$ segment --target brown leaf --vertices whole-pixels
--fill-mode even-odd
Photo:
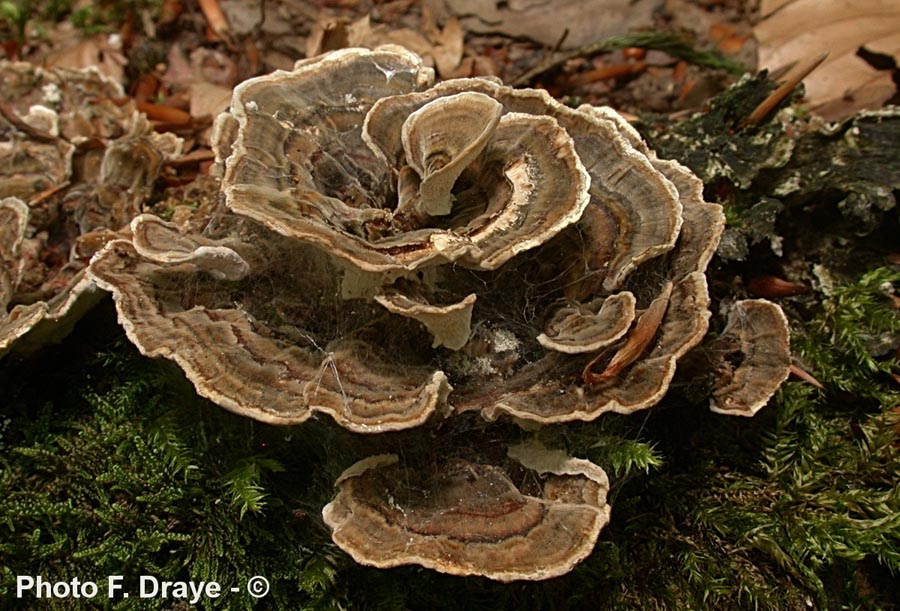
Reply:
[[[583,72],[578,73],[567,79],[568,83],[573,86],[583,86],[598,81],[613,79],[619,78],[636,74],[643,71],[646,67],[646,62],[642,61],[635,61],[637,62],[622,63],[604,66]]]
[[[198,0],[201,11],[208,24],[209,28],[218,38],[227,42],[231,43],[231,29],[228,20],[221,7],[218,0]]]
[[[529,38],[550,47],[555,46],[565,36],[561,49],[574,49],[602,39],[652,25],[652,13],[663,3],[658,0],[511,0],[504,2],[497,0],[426,0],[426,4],[439,19],[456,15],[466,31],[478,33],[494,33],[516,38]]]
[[[353,47],[358,46],[372,48],[386,44],[398,44],[420,55],[431,55],[432,49],[431,43],[420,33],[408,28],[392,29],[384,25],[373,26],[368,15],[350,24],[348,28],[348,46]]]
[[[434,58],[438,73],[445,78],[460,66],[463,55],[464,32],[458,18],[452,17],[446,23],[444,28],[430,37],[434,45],[431,52]]]
[[[47,67],[56,67],[80,69],[94,66],[104,75],[119,83],[124,81],[124,70],[127,60],[121,51],[121,40],[115,35],[98,34],[88,38],[79,40],[70,45],[61,45],[58,50],[49,54],[46,61]]]
[[[894,57],[894,61],[900,61],[900,4],[893,0],[862,0],[850,3],[842,0],[770,0],[762,2],[761,11],[764,18],[754,30],[759,43],[759,68],[776,69],[792,62],[827,52],[829,58],[805,80],[807,97],[813,109],[829,120],[837,120],[864,108],[878,108],[896,93],[891,70],[876,70],[856,54],[861,49]]]
[[[448,19],[443,29],[439,28],[431,17],[430,12],[426,11],[420,32],[409,28],[393,28],[381,24],[373,26],[369,15],[350,23],[345,19],[326,18],[314,24],[311,34],[307,41],[307,56],[313,56],[327,51],[350,47],[374,48],[382,45],[393,44],[402,46],[416,53],[426,59],[426,63],[435,65],[440,75],[446,78],[455,74],[462,60],[464,32],[458,20],[454,18]]]
[[[344,18],[329,18],[320,20],[313,24],[310,34],[306,42],[306,57],[313,57],[328,51],[336,50],[348,47],[349,45],[347,29],[349,24],[348,20]]]
[[[200,80],[231,89],[240,81],[238,66],[228,54],[212,49],[199,47],[190,52],[190,60],[194,81]]]
[[[190,87],[190,113],[191,117],[198,118],[205,116],[214,117],[227,109],[230,103],[232,93],[232,89],[224,87],[203,81],[194,82]]]

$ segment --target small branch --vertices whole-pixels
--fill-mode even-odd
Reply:
[[[786,73],[787,80],[777,88],[752,111],[737,128],[742,129],[748,126],[757,124],[763,119],[789,95],[797,85],[827,58],[828,53],[824,53],[797,65]]]
[[[719,69],[723,69],[736,74],[744,71],[745,67],[739,63],[726,59],[716,52],[696,50],[686,39],[678,35],[660,32],[645,32],[613,37],[558,55],[542,62],[530,70],[512,80],[508,85],[521,86],[528,84],[537,77],[561,66],[572,59],[591,56],[623,48],[634,47],[663,51],[677,59],[681,59],[693,64]]]
[[[56,142],[58,138],[37,128],[31,126],[18,116],[12,106],[6,103],[0,102],[0,115],[16,129],[21,132],[24,133],[34,140],[51,143]]]
[[[259,18],[256,24],[252,27],[253,37],[255,38],[259,37],[261,33],[266,20],[266,0],[260,0]]]

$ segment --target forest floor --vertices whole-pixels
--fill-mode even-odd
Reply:
[[[613,518],[592,555],[569,575],[542,583],[502,585],[481,578],[459,579],[412,567],[383,571],[359,566],[334,546],[319,516],[341,467],[370,448],[322,420],[283,430],[238,418],[199,398],[175,366],[139,355],[116,324],[112,305],[103,300],[61,344],[0,360],[0,608],[35,608],[15,597],[15,575],[42,575],[59,580],[150,574],[173,580],[215,580],[230,586],[264,574],[272,584],[270,596],[211,599],[197,606],[171,599],[104,601],[103,608],[128,609],[451,609],[897,609],[900,605],[900,246],[896,198],[900,185],[900,96],[900,10],[884,2],[692,0],[473,1],[469,0],[105,0],[0,1],[0,32],[7,58],[55,68],[99,67],[150,119],[155,129],[185,139],[181,158],[168,164],[155,189],[162,199],[176,196],[210,171],[212,118],[227,108],[236,84],[325,51],[351,46],[403,45],[425,57],[440,79],[493,75],[515,86],[544,88],[567,105],[610,105],[627,116],[661,158],[677,158],[704,180],[706,199],[724,205],[729,225],[708,275],[714,305],[713,334],[723,329],[727,304],[744,297],[763,297],[781,304],[792,326],[793,376],[753,420],[708,414],[692,379],[679,379],[672,397],[646,415],[611,416],[557,433],[562,444],[608,469],[612,480]],[[56,608],[98,608],[71,599]]]

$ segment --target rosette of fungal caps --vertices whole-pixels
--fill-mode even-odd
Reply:
[[[112,241],[90,266],[94,281],[114,294],[119,316],[131,340],[146,354],[176,360],[201,395],[234,412],[269,423],[297,425],[319,412],[357,434],[397,431],[468,412],[538,425],[595,419],[605,412],[631,413],[658,404],[670,385],[680,358],[705,336],[710,315],[705,272],[725,224],[720,206],[703,202],[701,182],[677,162],[660,160],[618,114],[602,107],[567,108],[542,91],[512,89],[491,78],[453,79],[436,84],[419,57],[397,46],[345,50],[298,62],[294,69],[246,81],[235,90],[230,111],[218,118],[215,133],[226,210],[210,217],[202,234],[190,233],[156,217],[140,215],[132,223],[133,239]],[[323,512],[337,543],[360,562],[382,567],[416,563],[445,572],[507,580],[546,578],[565,573],[589,553],[609,515],[606,474],[596,465],[529,442],[499,453],[455,459],[413,471],[395,455],[375,455],[349,468],[338,480],[339,493]]]

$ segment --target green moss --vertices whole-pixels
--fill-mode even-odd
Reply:
[[[272,583],[272,593],[264,600],[265,608],[288,608],[311,599],[302,586],[312,554],[305,545],[322,537],[313,521],[300,509],[306,501],[295,497],[310,480],[299,477],[285,486],[276,480],[284,462],[296,470],[298,457],[288,429],[271,429],[228,414],[193,396],[190,388],[169,364],[153,362],[139,356],[115,330],[110,344],[90,346],[87,363],[78,362],[69,350],[60,351],[69,364],[52,375],[66,386],[41,385],[39,371],[48,371],[51,363],[40,358],[21,363],[18,371],[6,361],[4,384],[17,375],[20,382],[4,407],[11,416],[0,461],[0,600],[15,601],[15,575],[42,575],[45,580],[92,580],[105,584],[108,575],[123,575],[133,589],[138,575],[153,575],[166,580],[217,580],[225,589],[240,585],[242,593],[204,602],[204,608],[261,608],[242,588],[251,575],[265,575]],[[173,601],[133,598],[107,602],[114,609],[168,609]],[[32,401],[43,401],[43,408],[30,415]],[[78,336],[72,340],[92,343],[89,337]],[[32,608],[33,601],[21,601],[22,608]]]

